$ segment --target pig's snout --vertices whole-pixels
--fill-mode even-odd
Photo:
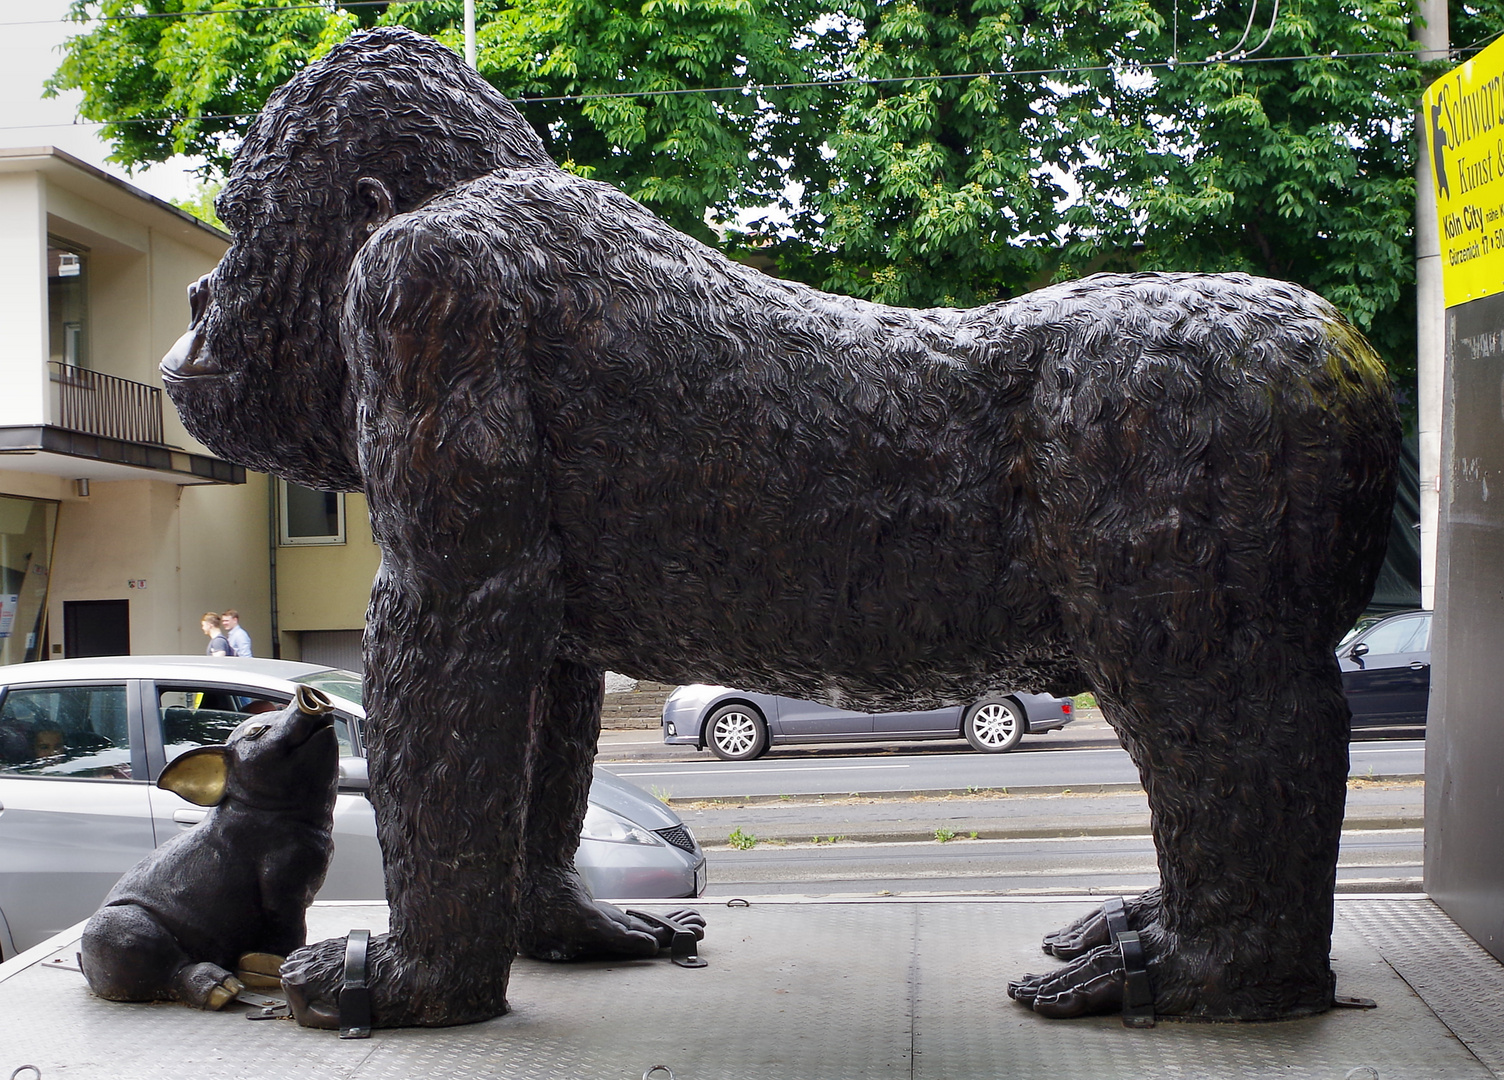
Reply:
[[[301,713],[311,716],[319,716],[332,712],[334,708],[332,701],[325,693],[315,688],[306,686],[299,686],[295,696],[295,704]]]

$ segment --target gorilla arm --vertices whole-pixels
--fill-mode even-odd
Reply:
[[[571,866],[590,782],[600,676],[559,660],[555,652],[563,611],[539,440],[529,401],[517,296],[495,220],[460,196],[437,208],[398,217],[374,234],[351,270],[343,334],[357,400],[360,462],[382,564],[372,595],[365,641],[372,792],[385,865],[393,932],[372,944],[377,1026],[464,1022],[501,1014],[511,959],[525,936],[538,952],[653,954],[658,940],[589,897]],[[303,1016],[320,1022],[338,996],[342,943],[335,940],[298,954]],[[561,720],[580,729],[539,740],[540,728]]]
[[[418,213],[397,217],[375,233],[351,269],[343,334],[356,398],[360,464],[382,560],[368,614],[366,653],[371,790],[385,866],[392,932],[372,945],[374,1020],[378,1026],[467,1022],[501,1014],[511,959],[518,945],[530,729],[547,714],[547,685],[562,609],[536,430],[517,365],[501,336],[509,311],[506,283],[496,280],[495,263],[462,249],[475,234],[442,214]],[[338,997],[340,941],[313,946],[293,958],[306,1014],[318,1019]]]

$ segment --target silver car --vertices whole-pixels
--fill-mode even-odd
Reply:
[[[1022,693],[990,695],[969,704],[933,710],[868,713],[839,709],[799,699],[744,691],[718,685],[692,684],[677,688],[665,702],[661,720],[665,743],[707,748],[724,760],[752,760],[764,754],[770,745],[824,742],[879,742],[965,738],[976,750],[987,753],[1011,751],[1025,735],[1058,729],[1072,720],[1072,699]]]
[[[360,675],[317,665],[258,658],[131,656],[64,660],[0,667],[0,958],[12,955],[91,915],[118,877],[160,842],[202,820],[208,811],[152,784],[170,759],[196,746],[220,743],[249,715],[284,706],[299,684],[313,685],[334,699],[340,752],[340,791],[335,810],[335,853],[320,899],[383,899],[382,869],[373,809],[362,793],[366,786]],[[576,864],[594,894],[602,898],[641,899],[695,897],[706,887],[705,855],[674,811],[648,793],[597,768]]]

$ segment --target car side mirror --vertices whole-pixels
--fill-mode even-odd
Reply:
[[[1365,642],[1358,642],[1351,647],[1348,652],[1349,659],[1356,663],[1361,667],[1363,664],[1362,657],[1368,654],[1369,648]]]
[[[362,757],[342,757],[339,762],[338,777],[338,790],[363,793],[369,790],[368,762]]]

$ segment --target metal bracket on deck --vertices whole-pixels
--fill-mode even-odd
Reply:
[[[338,1000],[340,1035],[342,1039],[369,1038],[372,1032],[371,1001],[368,979],[368,952],[370,930],[351,930],[347,937],[344,970],[344,981]]]
[[[677,921],[664,917],[636,910],[627,910],[627,914],[659,927],[670,931],[672,935],[670,944],[671,958],[674,964],[687,968],[699,968],[708,966],[707,961],[697,955],[698,939],[693,931]]]
[[[253,1007],[246,1015],[247,1020],[281,1019],[291,1017],[291,1011],[286,1002],[278,998],[264,995],[248,989],[243,989],[234,1000]]]

